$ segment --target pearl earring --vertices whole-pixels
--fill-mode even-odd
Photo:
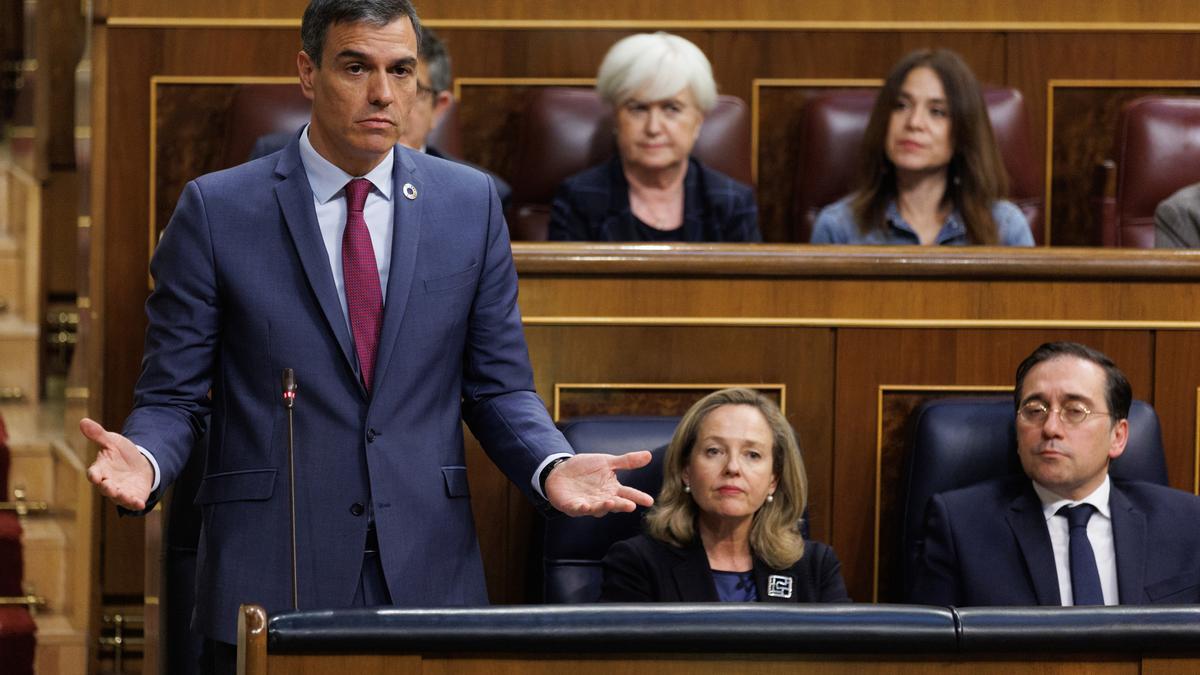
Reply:
[[[691,493],[691,489],[689,485],[685,483],[683,489],[685,493]]]
[[[774,499],[773,493],[767,495],[766,500],[767,503],[773,503]]]

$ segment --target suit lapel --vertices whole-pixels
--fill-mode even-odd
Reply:
[[[377,382],[382,382],[386,376],[396,343],[410,293],[412,289],[420,238],[423,204],[429,197],[417,174],[416,167],[408,153],[398,147],[394,151],[393,186],[394,220],[390,269],[375,370]],[[410,199],[406,194],[412,194],[415,190],[415,198]]]
[[[679,600],[685,602],[714,602],[718,600],[715,585],[704,549],[697,534],[697,541],[682,551],[683,559],[671,569],[673,575]]]
[[[1010,503],[1006,516],[1012,531],[1018,542],[1039,605],[1061,605],[1061,597],[1058,585],[1057,571],[1052,547],[1041,504],[1031,486],[1026,485],[1022,493]]]
[[[760,602],[795,602],[799,600],[797,596],[800,590],[795,576],[792,570],[783,571],[775,570],[769,567],[755,555],[753,569],[757,593]],[[770,581],[774,577],[776,581],[775,593],[773,595]]]
[[[1119,604],[1140,604],[1144,602],[1145,592],[1144,585],[1146,542],[1146,523],[1145,516],[1135,508],[1118,488],[1113,483],[1110,494],[1110,503],[1119,595]]]
[[[356,359],[330,267],[329,259],[316,218],[311,188],[299,157],[298,135],[284,151],[276,166],[276,173],[284,178],[275,187],[275,194],[307,279],[330,328],[336,338],[348,367],[354,373]]]

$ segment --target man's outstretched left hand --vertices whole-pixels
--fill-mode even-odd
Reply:
[[[616,476],[616,471],[643,467],[650,463],[652,456],[649,451],[639,451],[621,455],[586,453],[578,454],[554,468],[546,480],[545,489],[547,499],[557,510],[570,516],[589,515],[599,517],[611,512],[632,512],[638,505],[648,507],[653,504],[653,498],[642,491],[620,484]]]

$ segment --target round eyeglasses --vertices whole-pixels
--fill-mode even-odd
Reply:
[[[1060,420],[1065,423],[1073,426],[1081,424],[1092,415],[1111,415],[1110,412],[1091,410],[1079,402],[1069,402],[1060,408],[1052,409],[1044,403],[1036,401],[1031,401],[1020,407],[1017,414],[1020,420],[1033,425],[1041,425],[1046,422],[1051,412],[1057,412]]]

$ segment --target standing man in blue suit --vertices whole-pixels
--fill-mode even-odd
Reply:
[[[933,496],[928,506],[923,562],[914,585],[913,600],[918,603],[964,606],[1007,605],[1097,605],[1200,602],[1200,567],[1195,563],[1200,549],[1200,497],[1151,483],[1110,480],[1107,465],[1123,453],[1128,435],[1128,413],[1133,395],[1126,376],[1106,355],[1078,343],[1062,342],[1041,345],[1017,369],[1015,390],[1017,450],[1026,475],[994,480]]]
[[[533,500],[571,515],[600,515],[651,504],[650,496],[617,483],[614,470],[643,466],[650,454],[574,456],[535,392],[517,302],[517,281],[504,220],[490,179],[470,168],[396,146],[415,95],[419,20],[408,0],[312,0],[304,15],[298,67],[302,90],[314,102],[311,123],[283,151],[188,183],[150,265],[157,284],[147,304],[149,323],[133,411],[118,435],[85,418],[80,430],[101,449],[87,475],[103,494],[124,508],[144,512],[179,473],[211,414],[205,474],[196,499],[203,512],[194,626],[205,636],[213,670],[230,669],[239,603],[259,602],[272,612],[291,608],[292,575],[286,414],[280,390],[281,371],[293,368],[300,391],[295,403],[297,568],[299,606],[304,609],[386,605],[431,606],[486,604],[487,597],[468,496],[461,422],[465,420],[495,463]]]

